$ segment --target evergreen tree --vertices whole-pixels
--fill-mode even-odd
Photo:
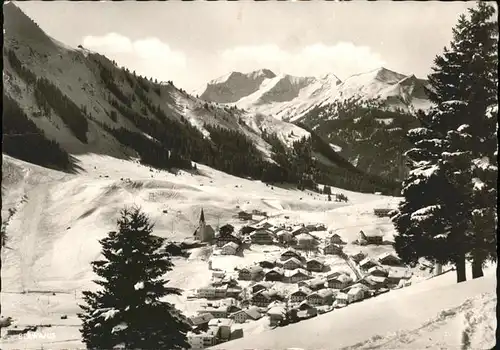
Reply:
[[[498,80],[498,24],[494,17],[495,8],[486,2],[480,2],[477,7],[469,9],[469,16],[461,16],[457,25],[453,30],[453,39],[450,50],[445,50],[444,54],[436,58],[434,72],[429,77],[432,87],[430,98],[437,104],[455,104],[460,101],[465,118],[450,118],[453,122],[452,129],[456,129],[458,134],[468,135],[468,141],[463,152],[468,152],[469,164],[462,164],[465,171],[472,169],[473,174],[469,179],[474,182],[460,188],[465,194],[468,190],[472,200],[468,209],[469,229],[473,238],[471,252],[473,278],[482,277],[482,266],[487,259],[496,259],[496,233],[494,214],[496,210],[496,185],[490,180],[496,177],[497,167],[491,164],[497,147],[496,126],[496,118],[491,118],[488,108],[497,104]],[[451,174],[459,173],[461,169],[455,169]],[[454,140],[461,140],[458,136]]]
[[[493,253],[496,239],[493,234],[496,220],[493,214],[495,202],[490,200],[497,194],[491,179],[496,177],[496,169],[490,162],[496,149],[494,122],[487,115],[487,108],[496,102],[497,38],[497,25],[491,19],[495,9],[482,1],[476,8],[469,10],[469,18],[462,16],[453,32],[454,38],[449,51],[446,47],[443,55],[435,58],[434,73],[428,77],[431,85],[430,98],[438,106],[426,115],[420,114],[419,119],[424,127],[409,131],[409,137],[415,147],[406,153],[412,164],[412,170],[405,181],[402,194],[406,199],[399,205],[399,213],[393,219],[400,236],[396,238],[396,250],[407,262],[415,262],[421,256],[440,263],[452,262],[456,265],[458,282],[465,280],[465,256],[473,259],[473,277],[482,276],[482,266],[486,259],[495,257]],[[489,171],[481,172],[475,164],[486,164]],[[483,191],[473,190],[478,185]]]
[[[102,288],[95,292],[87,291],[83,292],[86,305],[80,305],[83,311],[78,315],[83,321],[81,332],[88,349],[109,349],[119,346],[129,349],[182,349],[189,348],[186,338],[186,333],[190,328],[185,319],[172,304],[159,300],[169,294],[181,294],[178,289],[165,287],[166,281],[161,277],[167,272],[171,270],[173,265],[169,258],[168,253],[160,251],[164,240],[151,234],[153,227],[146,215],[135,207],[131,209],[123,209],[117,224],[119,232],[110,232],[107,237],[101,240],[103,259],[92,263],[93,270],[101,279],[94,281]]]

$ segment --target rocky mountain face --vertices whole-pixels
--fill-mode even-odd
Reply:
[[[397,109],[412,113],[420,109],[427,109],[431,105],[424,92],[427,82],[412,75],[408,76],[383,68],[368,72],[354,75],[342,81],[332,73],[322,77],[296,77],[285,74],[277,75],[268,70],[261,70],[245,74],[236,72],[209,82],[200,94],[200,98],[209,101],[233,104],[246,110],[267,114],[279,119],[293,121],[301,120],[306,113],[316,107],[353,99],[380,101],[381,107],[391,110]]]
[[[253,95],[265,82],[278,80],[258,97],[262,103],[276,100],[275,95],[291,90],[295,95],[311,84],[314,78],[280,77],[265,69],[248,75],[232,74],[223,79],[225,84],[206,91],[205,95],[219,102],[209,102],[195,97],[176,87],[173,82],[159,83],[154,79],[137,75],[99,54],[80,46],[76,48],[69,47],[48,36],[39,26],[11,2],[4,6],[4,114],[3,121],[4,143],[3,153],[44,166],[73,170],[77,165],[73,156],[88,153],[104,154],[128,160],[135,159],[152,167],[168,169],[177,168],[193,169],[195,161],[237,176],[250,177],[269,182],[288,182],[313,185],[317,181],[326,181],[333,186],[340,184],[354,190],[372,191],[380,187],[393,189],[394,184],[387,184],[376,176],[365,174],[337,154],[329,147],[320,152],[321,144],[310,140],[310,131],[289,122],[279,120],[267,114],[241,110],[237,105],[224,104]]]

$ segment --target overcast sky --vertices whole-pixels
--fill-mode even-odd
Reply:
[[[304,76],[316,76],[332,73],[343,79],[353,74],[371,70],[382,66],[404,74],[414,74],[423,79],[429,72],[434,58],[452,39],[452,29],[461,13],[475,4],[468,2],[392,2],[388,1],[368,2],[361,1],[341,2],[312,1],[308,2],[258,2],[248,1],[226,2],[182,2],[178,1],[158,2],[79,2],[59,1],[49,2],[29,1],[16,4],[39,24],[49,35],[73,47],[80,45],[99,52],[138,73],[164,80],[173,80],[175,85],[190,90],[201,87],[208,81],[232,71],[244,72],[264,68],[280,73]]]

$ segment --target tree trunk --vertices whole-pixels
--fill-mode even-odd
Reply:
[[[472,264],[472,277],[473,279],[482,277],[484,276],[482,267],[483,261],[477,257],[474,257]]]
[[[455,264],[457,275],[457,283],[463,282],[466,281],[466,272],[465,259],[465,255],[461,255],[455,259]]]

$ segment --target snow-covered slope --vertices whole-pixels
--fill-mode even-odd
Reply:
[[[495,268],[490,268],[485,277],[456,285],[454,274],[448,274],[399,290],[371,299],[366,300],[315,318],[270,331],[263,332],[257,337],[245,338],[229,342],[213,348],[229,350],[250,349],[256,350],[275,349],[329,350],[338,349],[349,350],[362,349],[490,349],[495,347],[496,315]]]
[[[387,108],[398,108],[411,111],[429,108],[430,104],[425,94],[424,87],[427,84],[425,80],[417,79],[414,75],[408,76],[394,72],[382,67],[372,71],[354,75],[348,78],[343,82],[332,73],[322,77],[296,77],[284,74],[277,75],[268,70],[263,70],[247,73],[232,73],[209,82],[200,95],[202,99],[224,103],[232,103],[241,108],[274,116],[276,118],[294,121],[298,119],[314,106],[355,98],[370,100],[380,100]],[[262,72],[266,72],[265,76]]]
[[[181,172],[177,175],[164,171],[152,171],[147,166],[102,155],[77,156],[81,170],[78,174],[68,174],[30,164],[4,155],[2,166],[2,218],[6,217],[9,209],[16,209],[9,221],[7,249],[2,249],[2,315],[12,316],[18,326],[52,324],[50,328],[40,328],[38,332],[55,334],[55,339],[2,338],[2,349],[26,348],[35,349],[44,344],[44,348],[82,348],[78,328],[80,323],[76,315],[81,298],[81,291],[94,288],[90,262],[99,257],[100,247],[98,240],[114,229],[119,210],[126,205],[139,205],[155,222],[155,234],[175,241],[190,240],[196,227],[200,211],[203,206],[207,222],[215,228],[218,224],[232,223],[237,227],[241,225],[235,215],[240,209],[267,211],[272,218],[297,222],[323,222],[332,229],[344,226],[357,226],[341,234],[349,241],[353,240],[360,225],[379,227],[379,219],[370,214],[374,207],[395,205],[397,198],[351,192],[333,188],[333,192],[343,192],[349,199],[349,203],[327,202],[325,196],[293,189],[267,186],[261,182],[238,178],[198,164],[200,175]],[[210,274],[206,262],[197,256],[190,260],[175,259],[175,270],[167,275],[173,285],[187,290],[203,286]],[[174,300],[182,311],[190,313],[184,296]],[[68,319],[62,320],[61,315],[68,315]]]

